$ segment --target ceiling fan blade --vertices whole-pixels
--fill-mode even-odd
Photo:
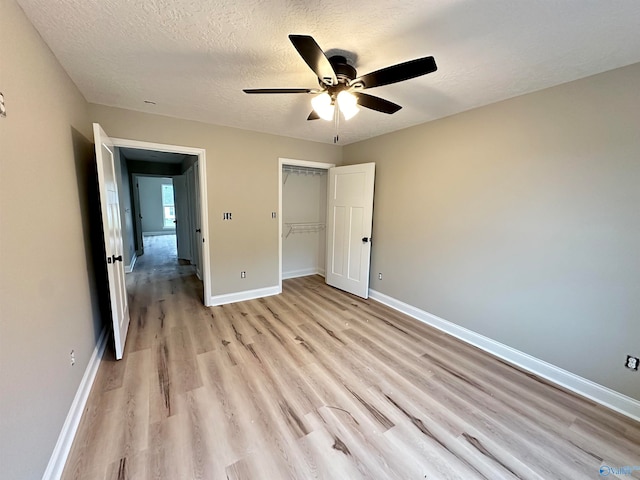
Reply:
[[[289,35],[290,40],[303,59],[314,72],[320,80],[329,85],[337,85],[338,81],[334,69],[323,51],[312,37],[307,35]]]
[[[244,92],[248,94],[287,94],[308,93],[312,93],[316,90],[301,88],[276,88],[274,89],[268,88],[264,89],[243,89]]]
[[[358,104],[363,107],[367,108],[384,113],[388,114],[392,114],[396,112],[402,108],[401,106],[387,100],[374,96],[359,92],[352,92],[354,96],[358,99]]]
[[[431,56],[413,60],[378,70],[352,80],[349,84],[354,85],[359,83],[363,84],[363,88],[372,88],[399,82],[434,72],[437,68],[434,58]]]
[[[312,110],[307,119],[309,121],[313,120],[317,120],[320,119],[319,115],[317,114],[315,110]]]

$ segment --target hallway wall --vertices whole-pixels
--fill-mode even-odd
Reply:
[[[163,177],[153,177],[135,176],[138,184],[140,202],[142,231],[143,235],[154,235],[175,234],[175,224],[171,227],[165,228],[163,218],[162,185],[173,185],[172,179]]]

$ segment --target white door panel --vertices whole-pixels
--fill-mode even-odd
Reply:
[[[366,226],[363,219],[364,215],[364,209],[357,207],[351,207],[351,217],[349,221],[350,228],[348,241],[349,263],[347,272],[349,280],[360,282],[364,273],[362,270],[363,265],[363,261],[369,262],[369,255],[367,254],[367,258],[363,259],[363,255],[358,255],[358,250],[362,245],[362,237],[371,235],[365,232]],[[368,277],[369,269],[367,265],[365,277]],[[365,247],[369,248],[369,242]],[[368,289],[368,281],[367,283],[367,291]]]
[[[374,163],[329,168],[328,195],[327,260],[326,283],[364,298],[368,297],[371,244],[371,237],[375,167]]]
[[[330,252],[329,258],[331,261],[331,265],[327,272],[336,275],[344,276],[346,272],[344,243],[342,240],[345,236],[345,217],[346,209],[343,207],[333,207],[333,217],[328,230],[330,243],[329,254]],[[331,233],[331,229],[333,229],[333,233]]]
[[[113,153],[114,149],[113,143],[98,123],[94,125],[94,135],[100,199],[106,258],[109,289],[115,348],[116,359],[122,359],[129,323],[129,313],[124,271],[122,234],[118,192]]]

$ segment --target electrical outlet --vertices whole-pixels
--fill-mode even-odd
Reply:
[[[638,371],[640,364],[640,359],[636,357],[630,356],[632,355],[627,355],[625,366],[627,368],[636,371]]]
[[[75,354],[74,350],[71,350],[70,355],[70,362],[71,366],[75,365],[76,360],[75,359]]]
[[[241,271],[241,278],[244,278],[242,279],[246,278],[246,273],[245,271]]]
[[[378,279],[381,280],[382,280],[382,273],[379,273],[378,275]]]

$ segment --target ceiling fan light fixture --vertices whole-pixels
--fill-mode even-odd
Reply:
[[[326,92],[321,94],[314,97],[311,101],[312,107],[320,117],[324,120],[330,121],[333,120],[335,107],[332,103],[331,96]]]
[[[337,98],[337,102],[340,110],[344,116],[346,120],[353,118],[360,110],[357,105],[357,99],[354,95],[347,91],[343,90],[338,94]]]

